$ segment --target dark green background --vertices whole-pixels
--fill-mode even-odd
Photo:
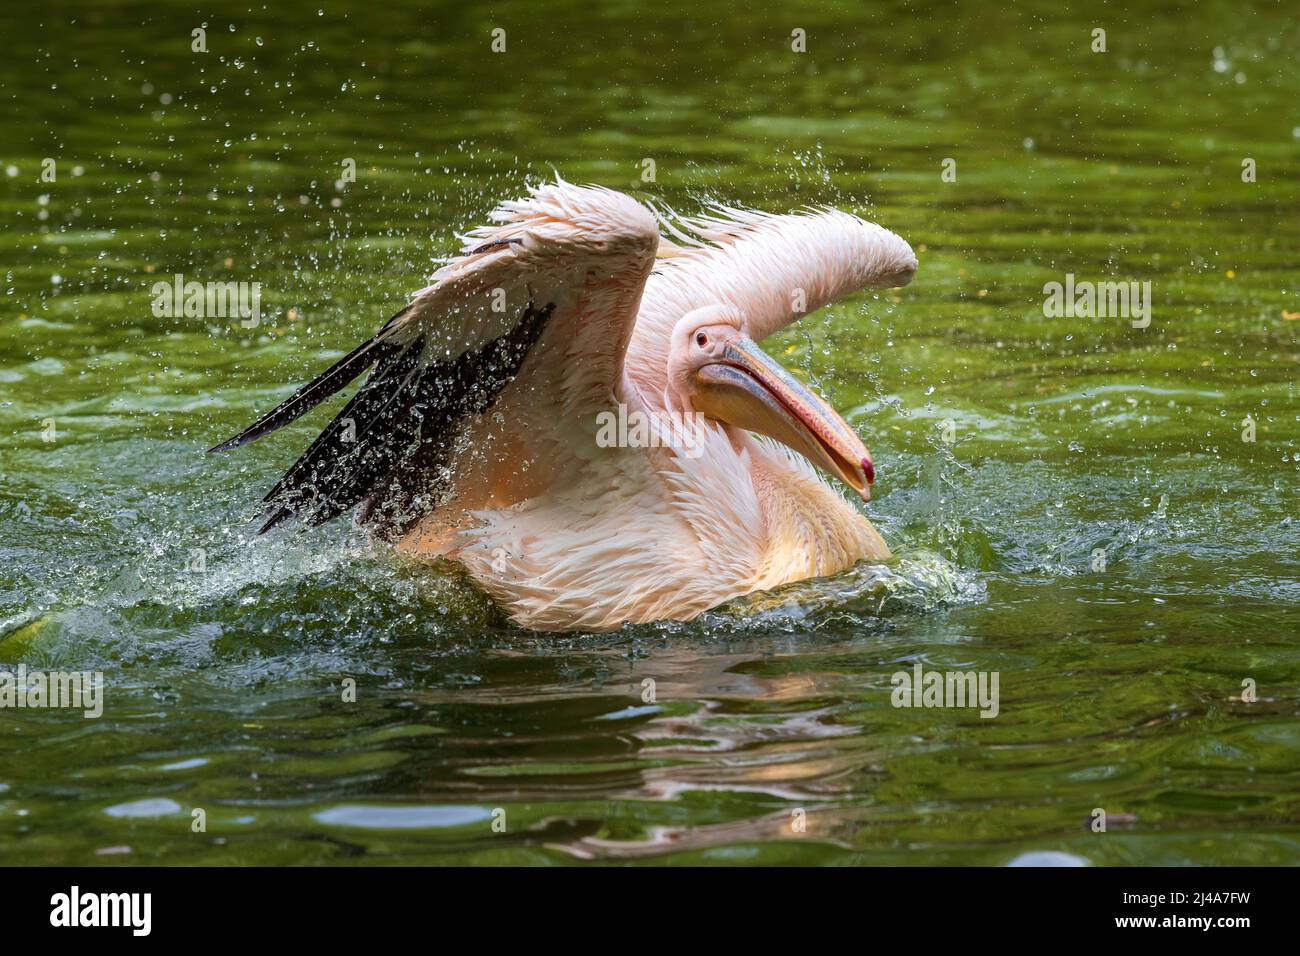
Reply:
[[[0,665],[105,671],[106,716],[0,710],[0,863],[647,862],[1002,863],[1050,849],[1096,864],[1295,863],[1300,802],[1297,333],[1300,310],[1300,28],[1291,5],[1132,3],[1092,11],[1075,5],[501,3],[228,5],[4,3],[0,21]],[[201,454],[381,324],[494,203],[555,170],[694,211],[711,199],[778,211],[826,202],[877,220],[913,242],[921,268],[907,290],[853,298],[787,332],[770,350],[829,394],[872,447],[879,478],[869,512],[898,553],[897,563],[744,601],[688,625],[642,627],[600,637],[537,636],[509,627],[465,581],[372,552],[348,525],[254,541],[253,503],[326,419],[324,411],[233,457]],[[267,323],[251,334],[232,321],[154,318],[148,287],[176,271],[196,280],[262,281]],[[891,708],[889,674],[920,658],[927,668],[999,671],[1001,714]],[[1042,285],[1066,277],[1151,281],[1154,320],[1044,318]],[[191,53],[190,30],[206,22],[208,53]],[[357,160],[358,182],[336,188],[344,158]],[[1112,815],[1106,834],[1086,827],[1098,806]],[[193,548],[205,550],[207,573],[185,572]],[[357,703],[340,702],[343,678],[358,680]],[[39,182],[42,158],[56,159],[57,181]],[[790,51],[792,29],[807,31],[807,54]],[[643,679],[656,680],[658,704],[641,703]],[[207,833],[191,833],[192,809],[207,811]],[[1107,30],[1107,53],[1090,52],[1095,27]],[[1258,182],[1241,182],[1243,158],[1257,161]],[[794,809],[807,811],[807,833],[790,832]],[[1255,443],[1240,438],[1247,413],[1258,423]],[[490,52],[495,27],[506,30],[506,53]],[[1260,700],[1234,700],[1249,677]]]

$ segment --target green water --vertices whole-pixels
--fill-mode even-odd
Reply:
[[[1279,864],[1300,860],[1300,528],[1296,508],[1300,304],[1300,24],[1285,6],[1145,3],[1097,14],[1032,6],[749,5],[733,15],[703,4],[386,4],[356,13],[325,2],[243,5],[217,17],[171,3],[3,4],[0,94],[0,667],[103,671],[103,718],[62,710],[0,710],[0,863],[530,862],[1002,864],[1041,850],[1101,864]],[[739,602],[692,623],[559,638],[514,629],[461,579],[373,553],[349,523],[256,540],[253,504],[329,416],[325,410],[234,456],[202,455],[379,326],[494,203],[555,170],[693,210],[709,199],[782,211],[813,202],[853,209],[896,230],[917,248],[921,268],[908,289],[850,299],[788,331],[770,351],[828,393],[871,446],[879,477],[869,510],[898,561]],[[153,316],[150,284],[171,275],[262,282],[264,325]],[[919,661],[926,669],[998,672],[1000,712],[892,707],[890,675]],[[1043,285],[1066,277],[1150,281],[1152,319],[1044,317]],[[191,53],[191,31],[207,19],[207,54]],[[1107,29],[1107,53],[1090,51],[1094,27]],[[793,29],[806,30],[807,53],[790,51]],[[506,52],[491,52],[493,28],[506,29]],[[349,157],[357,182],[335,186]]]

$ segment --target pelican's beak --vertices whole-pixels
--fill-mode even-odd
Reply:
[[[696,373],[696,391],[692,401],[697,411],[740,428],[767,435],[801,454],[830,475],[838,478],[868,500],[874,473],[869,453],[853,430],[829,404],[799,382],[746,337],[727,345],[720,360],[702,367]]]

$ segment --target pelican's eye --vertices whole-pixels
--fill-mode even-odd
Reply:
[[[705,332],[701,331],[696,333],[696,342],[699,347],[706,347],[709,341],[708,336]]]

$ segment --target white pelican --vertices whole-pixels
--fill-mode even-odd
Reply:
[[[489,225],[466,234],[464,250],[374,336],[240,434],[211,450],[236,448],[294,420],[374,366],[363,386],[264,498],[272,510],[263,532],[293,514],[313,526],[360,504],[358,521],[405,554],[458,561],[521,627],[546,630],[607,630],[626,623],[690,618],[739,595],[889,557],[888,547],[864,515],[815,471],[813,464],[867,499],[874,466],[860,438],[827,403],[795,380],[755,344],[802,315],[865,287],[898,287],[910,281],[918,263],[907,242],[878,225],[830,208],[783,216],[722,207],[699,219],[657,216],[633,198],[605,188],[574,186],[557,179],[495,209]],[[610,422],[663,425],[616,431]]]

